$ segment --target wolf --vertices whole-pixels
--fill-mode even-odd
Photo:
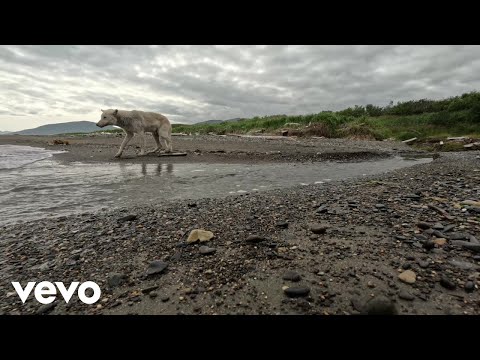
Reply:
[[[164,115],[152,112],[147,112],[136,110],[129,111],[125,110],[111,109],[106,110],[102,110],[101,118],[96,125],[102,128],[109,125],[114,125],[120,127],[125,131],[126,135],[121,145],[119,150],[115,156],[117,158],[121,157],[124,149],[135,133],[142,137],[142,145],[140,155],[142,156],[146,154],[146,141],[145,132],[151,132],[156,142],[156,148],[148,153],[149,154],[160,150],[163,146],[168,154],[172,149],[171,135],[172,129],[170,121]]]

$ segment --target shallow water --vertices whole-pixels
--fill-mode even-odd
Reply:
[[[20,220],[26,221],[46,217],[67,215],[106,208],[146,204],[161,204],[162,201],[176,199],[196,199],[204,197],[217,197],[255,192],[298,185],[322,184],[330,181],[377,174],[417,164],[430,162],[432,158],[406,158],[398,157],[381,160],[352,163],[325,162],[309,164],[298,164],[294,163],[250,165],[240,164],[146,164],[108,163],[73,163],[66,165],[50,158],[51,152],[40,154],[37,149],[18,149],[17,156],[12,153],[15,149],[9,146],[9,157],[22,157],[21,153],[26,153],[25,159],[18,159],[15,167],[10,160],[7,167],[0,170],[0,226]]]

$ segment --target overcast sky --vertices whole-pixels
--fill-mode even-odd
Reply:
[[[145,110],[163,113],[174,122],[192,123],[198,121],[278,114],[305,114],[371,103],[383,106],[389,102],[425,98],[442,98],[480,89],[480,46],[399,46],[395,45],[343,46],[263,46],[259,45],[211,46],[121,46],[117,45],[105,46],[22,46],[2,45],[0,49],[0,130],[8,131],[30,128],[49,123],[81,120],[96,121],[100,120],[100,109],[112,108]]]

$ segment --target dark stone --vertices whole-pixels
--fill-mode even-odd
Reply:
[[[149,297],[152,298],[152,299],[157,297],[158,295],[158,293],[154,291],[150,291],[152,292],[149,292]]]
[[[470,293],[474,291],[475,287],[474,283],[471,281],[467,281],[464,286],[465,291],[468,293]]]
[[[435,230],[432,232],[432,236],[433,235],[438,238],[448,238],[448,236],[447,236],[441,232],[437,230]]]
[[[155,286],[148,287],[141,290],[143,294],[148,294],[154,290],[158,289],[159,286],[157,285],[153,285]]]
[[[450,224],[446,226],[445,226],[443,230],[444,233],[448,232],[454,229],[455,227],[455,225],[454,224]]]
[[[410,263],[405,263],[402,265],[402,269],[407,270],[411,268],[412,267]]]
[[[443,275],[440,281],[440,285],[447,289],[451,290],[455,290],[456,286],[456,284],[450,279],[447,276]]]
[[[188,207],[194,208],[192,207],[197,207],[197,204],[195,203],[190,203],[186,204],[188,205]]]
[[[124,217],[118,219],[118,222],[123,222],[136,220],[137,218],[137,216],[135,215],[128,215]]]
[[[282,279],[285,280],[295,282],[297,282],[301,280],[301,276],[297,273],[293,271],[288,271],[283,275]]]
[[[383,204],[377,204],[374,206],[378,209],[384,209],[386,206]]]
[[[395,239],[402,241],[408,240],[407,239],[405,236],[397,235],[396,234]]]
[[[285,288],[284,293],[289,297],[303,297],[307,296],[310,292],[310,288],[306,287],[290,287],[286,289]]]
[[[211,248],[207,246],[200,246],[199,250],[200,254],[204,255],[208,255],[212,254],[216,252],[216,250],[215,248]]]
[[[162,302],[166,302],[169,301],[170,297],[167,295],[162,295],[160,298]]]
[[[419,227],[421,229],[425,230],[430,228],[431,226],[431,225],[425,222],[419,222],[418,224],[417,222],[417,227]]]
[[[362,312],[365,315],[397,315],[398,311],[395,305],[391,300],[384,296],[379,296],[369,300],[363,307]]]
[[[161,273],[167,268],[168,264],[165,262],[159,260],[155,260],[149,264],[149,266],[146,272],[147,275],[151,275]]]
[[[36,314],[39,315],[45,314],[50,312],[51,311],[56,307],[56,304],[57,303],[53,302],[49,304],[45,304],[41,306],[40,307],[37,311]]]
[[[450,240],[463,240],[467,239],[467,235],[463,233],[457,232],[455,232],[449,235],[449,237]]]
[[[430,264],[430,262],[428,261],[419,261],[419,263],[418,263],[421,268],[428,268]]]
[[[247,237],[246,242],[251,243],[258,243],[264,241],[268,240],[267,239],[258,235],[251,235]]]
[[[401,299],[409,301],[413,301],[415,297],[411,294],[406,291],[403,290],[399,292],[398,297]]]
[[[444,229],[444,226],[440,223],[435,223],[432,228],[436,230],[440,230]]]
[[[314,224],[310,226],[310,230],[315,234],[325,234],[328,227],[326,225],[320,224]]]
[[[428,250],[432,250],[435,246],[435,243],[431,240],[427,240],[425,241],[424,241],[422,245],[424,249]]]
[[[411,255],[407,255],[409,256],[406,256],[406,260],[413,261],[415,260],[415,257]]]
[[[107,280],[107,283],[110,288],[112,288],[120,286],[126,282],[126,278],[127,278],[125,274],[114,273],[110,275]]]
[[[277,222],[276,225],[277,227],[282,228],[288,228],[289,225],[288,222]]]

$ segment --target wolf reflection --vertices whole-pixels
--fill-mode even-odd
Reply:
[[[142,163],[140,166],[140,173],[144,176],[156,174],[154,175],[159,176],[167,174],[172,174],[174,169],[174,165],[170,163],[166,164],[162,164],[160,163],[156,164],[146,163]],[[120,163],[119,162],[120,172],[125,178],[131,178],[137,173],[138,169],[136,166],[132,166],[132,164]]]

